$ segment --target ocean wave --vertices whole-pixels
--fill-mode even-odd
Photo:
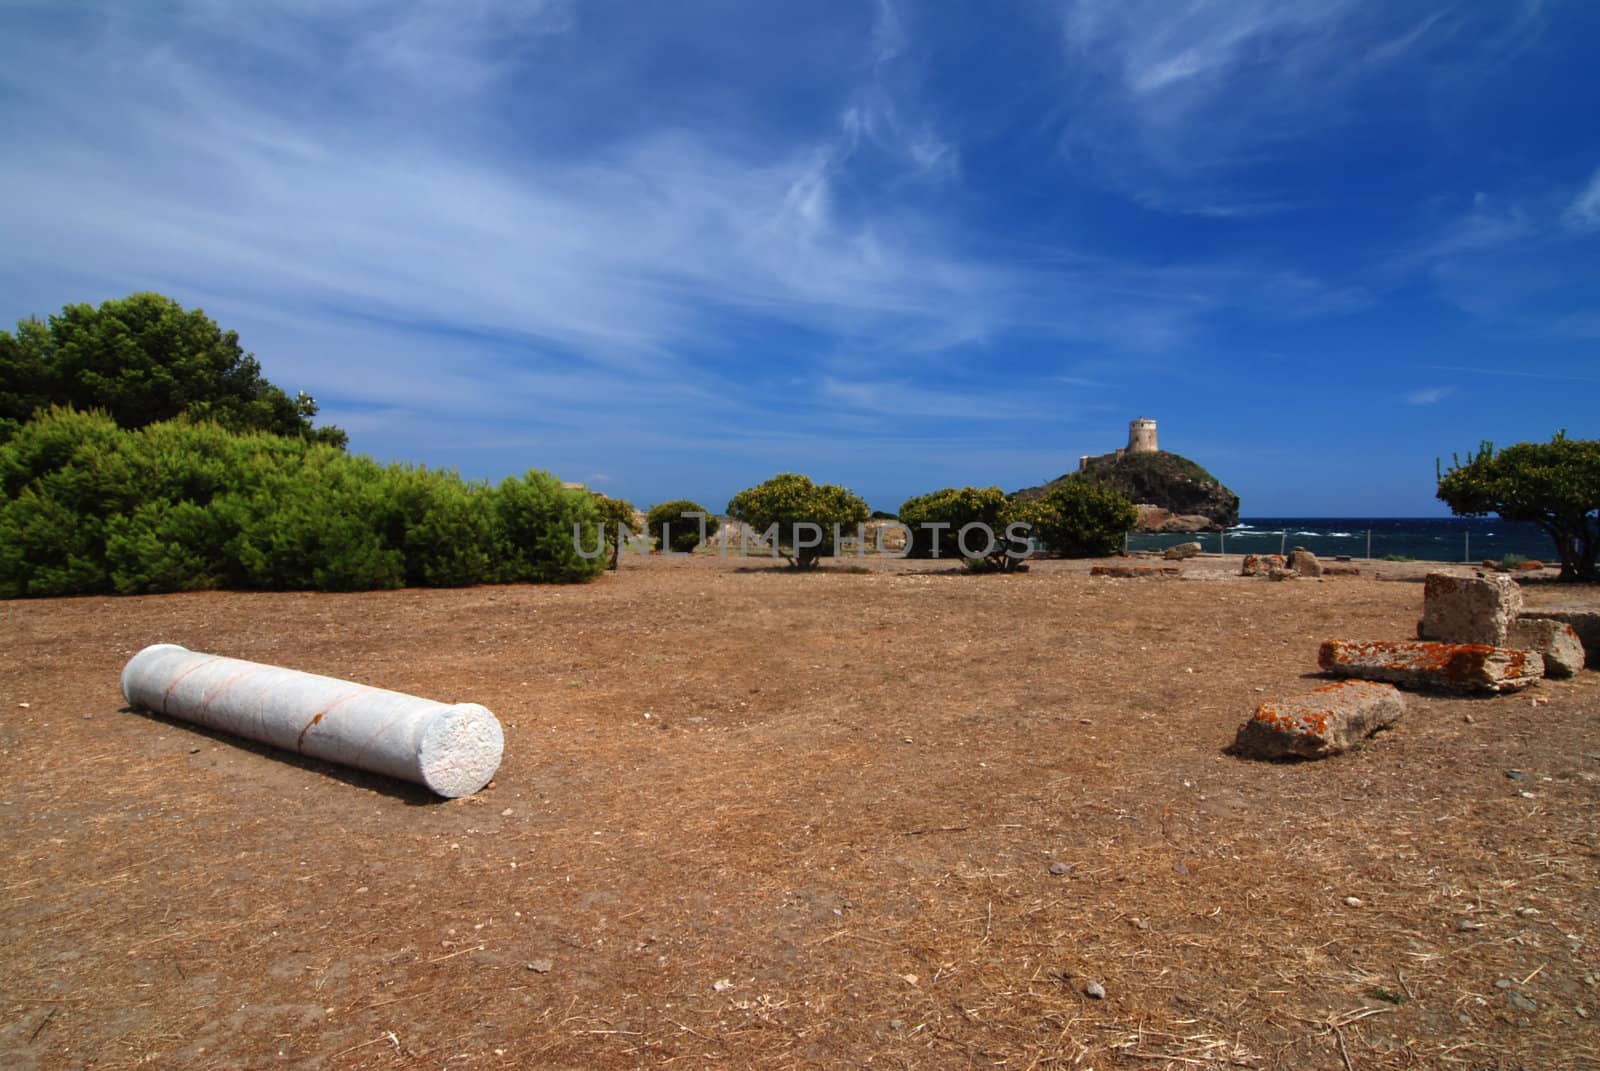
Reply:
[[[1321,536],[1322,533],[1314,531],[1295,531],[1290,533],[1296,536],[1303,536],[1316,537]]]
[[[1326,534],[1330,537],[1339,538],[1353,538],[1355,533],[1347,532],[1343,532],[1334,531]]]

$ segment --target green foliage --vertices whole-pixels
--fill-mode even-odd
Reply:
[[[1114,553],[1120,549],[1125,535],[1136,523],[1137,511],[1129,500],[1117,491],[1078,479],[1066,479],[1056,482],[1041,498],[1016,503],[1011,518],[1029,524],[1032,534],[1056,555],[1064,557],[1096,557]]]
[[[622,542],[625,532],[631,535],[636,527],[636,509],[632,503],[626,500],[599,495],[595,500],[599,522],[602,526],[604,545],[611,553],[610,569],[615,570],[619,567]]]
[[[36,411],[55,404],[106,411],[120,427],[137,428],[179,416],[212,421],[232,431],[258,431],[307,439],[342,448],[348,438],[337,427],[313,428],[311,420],[318,410],[314,399],[302,392],[293,398],[263,378],[256,357],[241,350],[236,332],[225,332],[200,310],[185,311],[178,303],[155,293],[141,293],[93,307],[87,304],[70,305],[44,323],[34,319],[20,321],[15,335],[0,331],[0,431],[0,442],[8,438],[7,430],[30,420]]]
[[[763,534],[776,525],[778,549],[795,568],[814,569],[822,557],[832,555],[836,548],[834,525],[839,526],[841,536],[866,521],[869,511],[865,501],[845,488],[832,484],[816,485],[805,475],[784,473],[738,493],[728,504],[727,515]],[[818,546],[797,546],[796,525],[816,525],[821,532]],[[812,534],[808,529],[800,529],[802,541],[809,542]]]
[[[177,421],[121,430],[109,416],[53,407],[26,424],[0,448],[0,597],[162,592],[218,588],[347,590],[494,582],[583,580],[601,570],[601,562],[580,558],[574,545],[574,526],[587,546],[595,546],[597,511],[588,493],[563,490],[553,476],[537,471],[492,488],[446,472],[379,464],[306,439],[228,432],[214,424]]]
[[[1562,580],[1600,580],[1597,557],[1600,553],[1600,440],[1571,440],[1559,431],[1549,443],[1519,443],[1497,452],[1487,441],[1465,459],[1454,457],[1452,469],[1439,475],[1437,497],[1459,515],[1483,515],[1493,512],[1505,520],[1535,523],[1551,536],[1560,559]]]
[[[685,553],[694,551],[700,544],[701,520],[685,514],[698,514],[705,518],[708,533],[713,532],[716,524],[714,514],[702,506],[690,500],[673,500],[652,507],[646,516],[646,528],[655,544],[663,550]],[[664,533],[670,536],[670,546],[664,541]]]
[[[599,539],[598,514],[592,494],[582,489],[565,490],[557,478],[546,472],[531,469],[523,478],[508,477],[495,491],[492,499],[496,520],[495,542],[500,560],[498,579],[502,582],[566,582],[589,579],[604,569],[599,558],[584,559],[578,552],[578,545],[594,547]]]
[[[1027,545],[1006,540],[1006,527],[1015,520],[1016,508],[999,487],[978,488],[964,487],[945,489],[909,499],[901,507],[899,518],[912,532],[908,557],[917,558],[949,557],[964,559],[974,572],[1011,571],[1024,560]],[[968,525],[984,526],[969,532],[966,541],[968,550],[981,550],[987,546],[987,552],[971,558],[961,546],[961,531]]]

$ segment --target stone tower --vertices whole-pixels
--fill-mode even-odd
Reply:
[[[1158,452],[1157,437],[1157,422],[1153,419],[1142,417],[1130,421],[1127,453],[1139,453]]]

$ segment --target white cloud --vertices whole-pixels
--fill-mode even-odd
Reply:
[[[1581,231],[1591,231],[1600,228],[1600,168],[1597,168],[1586,187],[1574,199],[1568,207],[1564,219],[1571,228]]]
[[[1410,392],[1404,396],[1405,402],[1410,405],[1422,406],[1436,404],[1455,393],[1455,388],[1451,386],[1442,386],[1421,389]]]
[[[1272,3],[1226,0],[1068,0],[1062,30],[1069,59],[1067,115],[1063,144],[1072,159],[1146,208],[1213,216],[1259,215],[1289,207],[1280,190],[1253,188],[1239,180],[1240,173],[1262,163],[1291,158],[1307,136],[1360,122],[1364,93],[1395,81],[1412,86],[1412,98],[1423,96],[1429,83],[1477,69],[1522,47],[1543,26],[1537,1],[1477,10],[1441,3],[1435,11],[1406,16],[1389,7],[1352,0],[1281,0]],[[1439,46],[1466,40],[1473,44],[1449,65],[1436,58]]]

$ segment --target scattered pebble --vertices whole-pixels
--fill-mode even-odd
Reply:
[[[1519,917],[1526,918],[1532,917],[1540,913],[1535,908],[1529,907],[1521,907],[1516,910],[1516,913]]]
[[[30,709],[31,705],[27,702],[19,702],[17,705],[18,708],[23,709]]]
[[[1523,790],[1517,793],[1518,796],[1525,799],[1532,799],[1536,798],[1536,794],[1531,791]]]
[[[1066,875],[1070,872],[1071,867],[1063,862],[1059,861],[1055,861],[1050,864],[1049,869],[1050,874],[1056,876]]]
[[[1100,1000],[1106,998],[1106,992],[1102,984],[1098,981],[1094,980],[1090,980],[1084,985],[1084,994],[1091,999]]]
[[[712,987],[716,992],[724,992],[735,987],[729,978],[723,978],[715,981]]]
[[[529,961],[526,966],[528,971],[536,973],[549,973],[553,968],[553,963],[551,959],[545,958]]]
[[[1505,772],[1505,777],[1510,780],[1526,782],[1531,780],[1527,774],[1518,770],[1509,770]]]
[[[201,747],[193,747],[189,749],[189,754],[196,754],[201,751]]]
[[[1172,865],[1172,869],[1174,873],[1180,876],[1189,876],[1191,872],[1190,868],[1180,860]]]
[[[898,1019],[889,1020],[889,1027],[896,1032],[904,1031],[905,1024],[904,1020]]]
[[[1148,920],[1140,918],[1135,918],[1130,920],[1131,925],[1142,931],[1146,931],[1150,929],[1150,924]]]
[[[1470,724],[1474,723],[1474,717],[1469,713],[1463,714],[1463,722]]]
[[[1347,906],[1353,908],[1358,908],[1364,906],[1364,901],[1357,897],[1353,896],[1348,896],[1343,899],[1343,903]]]
[[[507,808],[501,811],[500,813],[502,817],[510,817],[514,815],[514,810],[511,808]]]
[[[1513,1006],[1522,1011],[1531,1012],[1537,1010],[1537,1004],[1532,1000],[1514,991],[1509,991],[1506,995],[1508,1000]]]
[[[1590,1016],[1590,1012],[1583,1006],[1579,1005],[1574,1007],[1575,1013],[1582,1019],[1588,1019]]]
[[[914,743],[913,738],[909,737],[903,737],[902,742],[906,744],[910,744]]]
[[[1585,974],[1582,979],[1585,986],[1589,987],[1593,987],[1597,984],[1597,980],[1595,976],[1591,974]]]
[[[1500,978],[1494,983],[1497,988],[1504,990],[1510,990],[1514,985],[1513,981],[1507,978]]]
[[[1459,918],[1454,925],[1457,932],[1470,932],[1484,929],[1483,924],[1466,918]]]
[[[94,716],[93,713],[85,713],[81,716],[83,720],[92,720]]]

